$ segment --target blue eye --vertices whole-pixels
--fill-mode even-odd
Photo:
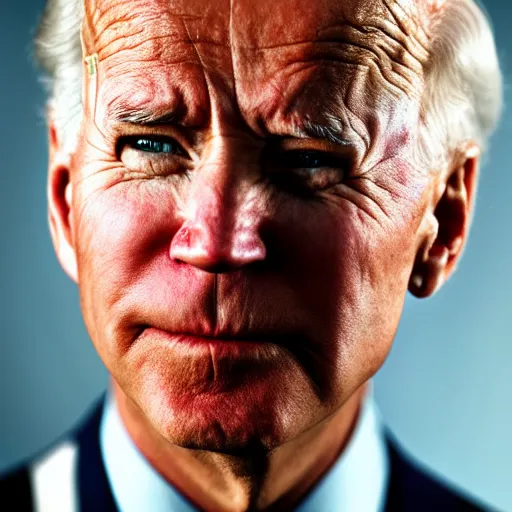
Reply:
[[[133,148],[143,152],[154,153],[172,154],[179,153],[179,149],[178,145],[169,140],[165,140],[152,138],[134,138],[131,144]]]
[[[176,140],[170,137],[161,135],[129,135],[119,139],[116,145],[116,154],[118,159],[128,169],[146,172],[150,175],[168,175],[182,172],[190,168],[191,161],[188,154]]]

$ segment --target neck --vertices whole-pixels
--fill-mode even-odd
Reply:
[[[235,512],[250,510],[280,510],[296,505],[336,460],[345,447],[351,435],[357,419],[361,402],[367,390],[366,384],[360,387],[336,413],[294,439],[268,453],[254,453],[249,456],[237,456],[212,452],[186,449],[169,443],[153,429],[141,411],[122,391],[114,381],[113,385],[118,409],[123,422],[130,436],[137,447],[155,469],[193,503],[202,509]]]

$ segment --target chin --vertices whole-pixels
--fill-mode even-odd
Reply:
[[[148,384],[142,388],[142,392],[135,396],[135,400],[154,429],[167,441],[183,448],[212,451],[235,455],[250,452],[267,452],[289,441],[323,419],[324,413],[317,399],[308,388],[303,381],[295,379],[289,374],[287,380],[273,378],[252,380],[229,390],[205,389],[199,394],[170,386],[166,381],[151,379],[155,385]]]
[[[194,399],[189,402],[182,399],[178,406],[171,407],[161,415],[155,417],[156,426],[167,441],[184,448],[217,452],[235,455],[250,452],[268,451],[286,442],[292,433],[283,428],[288,422],[281,414],[278,407],[266,407],[261,404],[253,403],[247,400],[241,405],[240,400],[229,397],[207,397],[200,399]]]

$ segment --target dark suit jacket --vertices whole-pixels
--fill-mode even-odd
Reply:
[[[386,503],[386,512],[466,512],[489,511],[490,509],[470,501],[423,469],[406,454],[389,431],[385,431],[385,439],[390,461],[390,475]],[[118,512],[110,488],[100,452],[99,431],[103,405],[102,399],[93,411],[72,435],[78,446],[78,467],[76,479],[80,506],[80,512]],[[8,474],[0,480],[0,510],[4,512],[33,512],[32,495],[29,480],[30,464],[26,464]],[[317,511],[321,512],[339,512],[337,511]]]

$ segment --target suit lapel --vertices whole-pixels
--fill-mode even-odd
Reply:
[[[0,479],[0,508],[2,511],[33,512],[33,507],[32,490],[31,488],[28,468],[22,468],[5,477],[7,478]]]
[[[438,477],[425,467],[417,462],[404,451],[389,429],[385,429],[385,434],[390,466],[388,489],[385,512],[482,512],[488,509],[467,500],[463,493],[458,492],[441,482]]]

